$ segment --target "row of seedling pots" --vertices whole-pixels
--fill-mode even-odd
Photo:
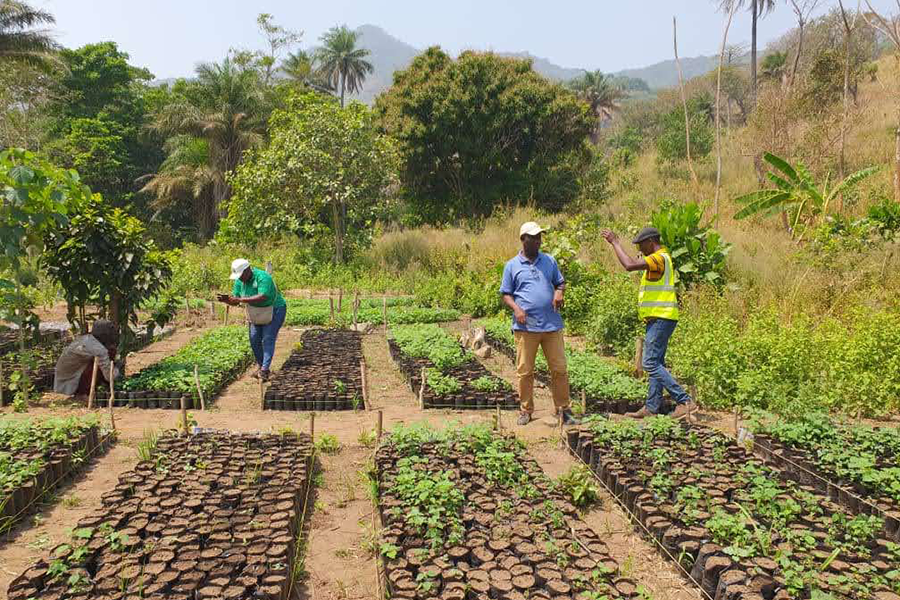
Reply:
[[[874,494],[859,483],[835,478],[820,468],[805,451],[787,445],[769,436],[756,434],[753,440],[753,449],[760,457],[774,465],[796,482],[814,487],[833,502],[837,503],[853,512],[874,515],[884,519],[886,535],[900,543],[900,505],[893,499],[882,494]]]
[[[196,384],[187,391],[173,390],[169,389],[124,391],[116,389],[113,401],[113,407],[128,407],[148,409],[180,409],[183,395],[186,409],[200,409],[202,404]],[[249,354],[231,368],[219,374],[214,385],[203,390],[204,401],[208,407],[226,387],[242,376],[247,369],[254,361],[253,354]],[[108,388],[98,387],[96,394],[97,400],[105,406],[109,398]]]
[[[355,331],[328,329],[311,329],[302,334],[300,347],[292,351],[291,355],[271,380],[265,392],[265,408],[273,410],[304,411],[354,410],[364,408],[361,364],[363,359],[361,334]]]
[[[443,375],[454,377],[461,385],[461,389],[457,392],[439,395],[426,384],[423,395],[424,408],[441,408],[463,410],[492,410],[499,406],[502,410],[513,410],[518,408],[519,404],[515,394],[511,390],[485,391],[476,389],[472,384],[475,380],[493,375],[476,359],[472,358],[459,366],[445,369]],[[409,357],[392,338],[388,342],[391,356],[406,379],[413,393],[419,395],[422,391],[422,372],[435,366],[428,359]]]
[[[639,598],[636,581],[622,575],[605,541],[581,520],[576,509],[556,490],[535,461],[523,451],[517,451],[516,461],[524,474],[515,485],[500,485],[490,480],[475,451],[465,446],[441,447],[442,443],[426,442],[412,449],[401,450],[389,442],[376,452],[380,513],[383,526],[380,537],[386,580],[391,598],[409,600],[424,600],[435,598],[458,600],[548,600],[560,598]],[[406,517],[411,508],[396,490],[398,468],[403,460],[413,455],[421,463],[416,472],[448,474],[464,501],[456,514],[446,516],[445,520],[458,520],[461,529],[457,538],[446,536],[437,544],[422,529],[411,524]],[[528,479],[532,493],[523,494],[519,484]]]
[[[51,492],[72,478],[86,466],[89,461],[105,453],[115,442],[114,432],[103,431],[99,426],[95,425],[87,429],[76,439],[66,444],[57,445],[45,451],[35,450],[17,453],[14,455],[27,461],[40,461],[42,465],[36,475],[15,488],[0,490],[0,534],[7,532],[19,522]]]
[[[675,558],[709,597],[719,600],[781,600],[809,598],[813,587],[831,594],[830,598],[896,600],[900,598],[883,583],[890,572],[900,567],[892,556],[886,530],[874,531],[861,549],[851,549],[830,539],[832,525],[842,509],[814,486],[796,484],[724,435],[698,426],[677,425],[683,429],[678,441],[656,437],[648,447],[646,437],[627,447],[619,442],[600,442],[591,428],[574,428],[567,431],[568,448],[596,474],[636,520],[639,530],[655,538],[670,558]],[[734,517],[756,535],[771,541],[770,550],[741,552],[737,541],[714,543],[713,516]],[[799,565],[817,565],[805,575],[804,586],[792,589],[784,564],[785,556]],[[748,466],[759,475],[755,483],[777,493],[763,509],[744,476]],[[799,513],[787,513],[787,525],[776,525],[768,511],[787,506],[808,507]],[[809,535],[811,548],[792,546],[784,536],[786,528],[798,535]],[[692,507],[679,498],[686,488],[702,490],[702,500]],[[654,488],[654,477],[670,477],[667,487]],[[693,434],[696,447],[682,441]],[[818,514],[808,509],[811,504],[822,509]],[[855,515],[843,513],[843,518],[850,519]]]
[[[151,460],[138,463],[134,469],[121,476],[116,487],[102,496],[102,506],[79,521],[71,540],[52,549],[46,558],[38,561],[10,584],[8,599],[49,598],[61,600],[88,598],[165,598],[169,600],[221,599],[246,599],[285,600],[289,597],[311,465],[312,445],[309,436],[207,432],[184,438],[173,432],[159,438]]]

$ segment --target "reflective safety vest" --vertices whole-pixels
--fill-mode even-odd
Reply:
[[[653,281],[648,280],[648,270],[643,271],[640,285],[638,314],[641,320],[652,318],[662,318],[672,320],[678,320],[679,316],[676,291],[677,275],[670,256],[667,251],[662,250],[657,253],[664,259],[664,274],[659,280]]]

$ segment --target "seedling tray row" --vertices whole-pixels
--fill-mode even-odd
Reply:
[[[890,532],[881,518],[845,510],[815,486],[795,483],[780,470],[770,466],[722,434],[660,416],[641,423],[596,419],[591,425],[567,431],[567,440],[571,451],[593,471],[618,498],[643,530],[657,540],[669,557],[680,563],[709,597],[730,600],[779,600],[815,598],[899,600],[900,547],[890,540]]]
[[[301,338],[301,349],[295,349],[282,367],[274,376],[265,394],[265,409],[303,411],[347,410],[364,408],[361,364],[363,359],[361,334],[355,331],[314,329],[304,332]]]
[[[385,568],[388,591],[393,599],[413,600],[440,599],[545,600],[560,598],[630,599],[639,597],[637,582],[622,575],[605,542],[580,519],[577,512],[514,438],[492,434],[487,428],[478,426],[439,434],[438,440],[416,431],[396,430],[376,454],[380,514],[383,525],[379,545]]]
[[[480,379],[493,377],[491,373],[476,359],[470,358],[460,365],[443,369],[443,374],[453,378],[461,384],[461,389],[457,392],[438,394],[427,384],[423,396],[424,408],[440,408],[466,410],[487,410],[499,407],[505,410],[513,410],[518,408],[519,404],[513,392],[507,389],[496,391],[482,391],[475,388],[473,382]],[[388,339],[390,354],[407,380],[413,393],[419,394],[422,386],[422,370],[435,369],[434,363],[425,358],[414,358],[407,355],[393,339]]]
[[[81,471],[94,459],[104,454],[115,441],[114,433],[104,430],[98,425],[81,423],[75,420],[68,420],[66,428],[58,427],[55,440],[40,437],[40,425],[33,427],[30,422],[15,423],[0,429],[0,515],[0,534],[7,532],[20,521],[51,492]],[[16,442],[30,439],[24,446]]]
[[[80,520],[69,542],[59,545],[10,584],[9,600],[61,600],[89,598],[136,598],[182,600],[204,598],[281,600],[288,597],[296,561],[296,540],[301,527],[311,464],[311,440],[306,435],[241,434],[209,432],[186,437],[171,433],[159,438],[151,460],[143,461],[119,479],[119,484],[102,496],[102,507]]]

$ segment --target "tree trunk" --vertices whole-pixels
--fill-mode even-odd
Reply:
[[[690,149],[690,131],[689,116],[686,98],[683,76],[677,48],[677,25],[676,18],[673,16],[673,40],[675,59],[677,69],[685,119],[686,139],[686,156],[690,173],[695,188],[699,187],[699,182],[695,171],[693,165]]]
[[[895,159],[894,188],[894,197],[896,202],[900,203],[900,108],[898,108],[898,124],[895,133]]]
[[[342,72],[341,75],[341,108],[344,108],[345,98],[345,84],[346,74]]]
[[[751,63],[750,67],[751,75],[751,106],[755,106],[757,94],[757,33],[758,11],[758,0],[751,0]]]
[[[718,67],[715,105],[716,139],[717,165],[714,204],[714,215],[718,218],[719,210],[719,201],[721,186],[722,162],[721,139],[721,120],[720,115],[721,93],[721,78],[727,40],[729,30],[737,4],[732,3],[724,29],[720,53],[720,59]]]
[[[801,21],[798,25],[799,36],[797,49],[793,64],[788,87],[792,89],[795,81],[796,73],[797,73],[802,52],[803,46],[804,31],[805,23]]]
[[[332,201],[333,221],[335,240],[335,261],[338,265],[343,263],[343,236],[341,212],[340,204],[336,201]]]

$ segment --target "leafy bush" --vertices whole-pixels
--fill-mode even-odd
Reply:
[[[696,299],[684,313],[670,345],[668,359],[683,383],[696,384],[702,404],[718,408],[742,407],[766,409],[790,416],[812,410],[836,410],[851,414],[882,415],[897,411],[900,406],[900,352],[891,334],[897,315],[892,312],[859,309],[840,318],[799,315],[785,323],[772,308],[763,309],[751,316],[743,326],[727,313],[724,301],[717,299]]]
[[[451,309],[429,308],[406,305],[412,299],[393,299],[387,310],[387,316],[389,324],[406,324],[443,322],[457,320],[461,313]],[[287,299],[287,313],[285,323],[289,326],[326,326],[332,324],[330,302],[324,299]],[[384,318],[380,299],[362,300],[357,316],[357,323],[382,323]],[[351,326],[353,317],[352,306],[352,299],[345,296],[339,313],[336,298],[335,302],[335,315],[333,324],[340,327]]]
[[[900,204],[888,197],[883,197],[879,202],[870,206],[867,213],[867,218],[878,230],[885,237],[892,237],[894,233],[900,230]]]
[[[724,242],[716,231],[710,225],[701,225],[703,211],[695,202],[682,205],[671,203],[664,203],[663,207],[652,216],[651,222],[660,231],[662,244],[668,249],[678,272],[680,285],[686,289],[702,281],[716,285],[723,285],[726,267],[726,258],[732,246]]]
[[[487,376],[483,376],[476,379],[471,382],[472,387],[479,391],[486,392],[498,392],[512,389],[511,385],[506,380],[495,377]]]
[[[687,150],[684,109],[680,106],[662,118],[662,131],[656,142],[659,159],[665,162],[674,162],[686,159],[687,155]],[[710,123],[710,108],[706,96],[691,98],[688,103],[688,112],[690,123],[690,145],[691,157],[695,159],[705,157],[711,152],[714,141],[714,131]]]
[[[591,286],[581,290],[577,289],[567,293],[567,303],[570,295],[577,297],[583,295],[590,303],[590,310],[584,329],[590,347],[600,353],[629,357],[633,354],[634,341],[637,336],[641,335],[642,325],[638,317],[637,306],[637,287],[632,277],[624,273],[606,274]]]

